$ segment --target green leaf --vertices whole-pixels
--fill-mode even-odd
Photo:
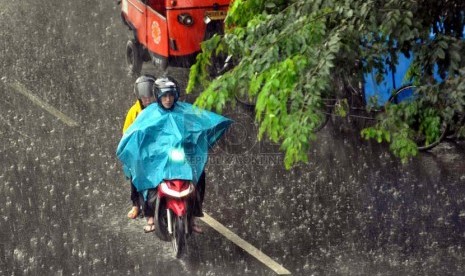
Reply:
[[[266,2],[265,7],[269,9],[272,9],[276,7],[276,4],[272,2]]]
[[[435,52],[435,55],[440,59],[444,59],[445,57],[445,53],[443,49],[441,48],[437,48]]]

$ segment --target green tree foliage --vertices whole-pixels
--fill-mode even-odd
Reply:
[[[363,70],[367,72],[377,67],[379,78],[383,72],[383,64],[388,56],[396,63],[396,52],[414,53],[414,61],[409,73],[418,87],[416,100],[396,105],[388,104],[375,125],[362,131],[363,137],[389,143],[393,153],[404,160],[417,154],[417,147],[413,138],[420,133],[426,137],[426,143],[436,140],[443,122],[451,122],[456,114],[463,111],[465,104],[465,93],[464,42],[461,38],[465,19],[465,0],[442,1],[424,0],[413,1],[401,0],[286,0],[234,0],[231,5],[226,20],[226,30],[224,36],[216,36],[202,44],[203,53],[198,56],[197,62],[191,69],[187,92],[202,86],[202,92],[196,101],[197,105],[221,112],[225,105],[234,102],[237,95],[256,99],[256,119],[259,124],[259,139],[265,135],[275,142],[281,143],[287,169],[297,162],[307,161],[307,154],[311,141],[315,139],[314,130],[322,119],[321,115],[325,98],[334,98],[341,93],[341,83],[358,83],[361,79]],[[208,67],[211,61],[210,55],[225,52],[233,56],[236,64],[233,69],[212,80],[208,76]],[[435,64],[446,81],[437,84],[432,77]],[[436,34],[435,39],[429,39],[432,29]],[[362,62],[364,66],[356,66]]]

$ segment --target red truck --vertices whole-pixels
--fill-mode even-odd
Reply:
[[[126,53],[126,59],[130,71],[136,75],[140,74],[143,62],[151,61],[156,65],[165,70],[167,66],[182,67],[190,67],[195,61],[195,57],[201,50],[200,43],[217,33],[222,34],[224,25],[223,23],[231,0],[121,0],[121,15],[123,21],[133,33],[133,38],[127,42]]]

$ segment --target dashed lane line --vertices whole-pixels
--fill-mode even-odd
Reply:
[[[13,89],[29,99],[30,100],[35,104],[48,112],[60,120],[67,125],[73,127],[80,125],[75,121],[66,115],[49,104],[43,101],[26,88],[24,85],[17,81],[13,81],[11,84],[7,84]]]
[[[277,263],[269,257],[249,243],[241,238],[239,236],[228,229],[220,223],[204,212],[204,217],[201,218],[201,220],[241,248],[261,262],[278,274],[281,275],[290,275],[291,273],[285,268],[281,265]]]

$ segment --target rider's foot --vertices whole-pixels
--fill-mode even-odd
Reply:
[[[148,224],[143,227],[145,228],[143,228],[145,233],[149,233],[155,231],[155,225],[153,224]]]
[[[137,206],[133,206],[129,212],[128,211],[127,217],[131,219],[134,219],[138,217],[139,213],[139,207]]]
[[[148,225],[144,226],[144,231],[145,233],[149,233],[155,231],[155,222],[153,217],[147,217],[147,224]]]
[[[144,226],[144,232],[147,233],[155,231],[154,218],[152,217],[147,217],[147,225]]]
[[[198,225],[198,220],[199,219],[195,218],[193,223],[192,230],[193,231],[197,233],[203,233],[203,232],[202,228]]]
[[[202,228],[195,224],[192,226],[192,230],[197,233],[203,233],[203,232]]]

